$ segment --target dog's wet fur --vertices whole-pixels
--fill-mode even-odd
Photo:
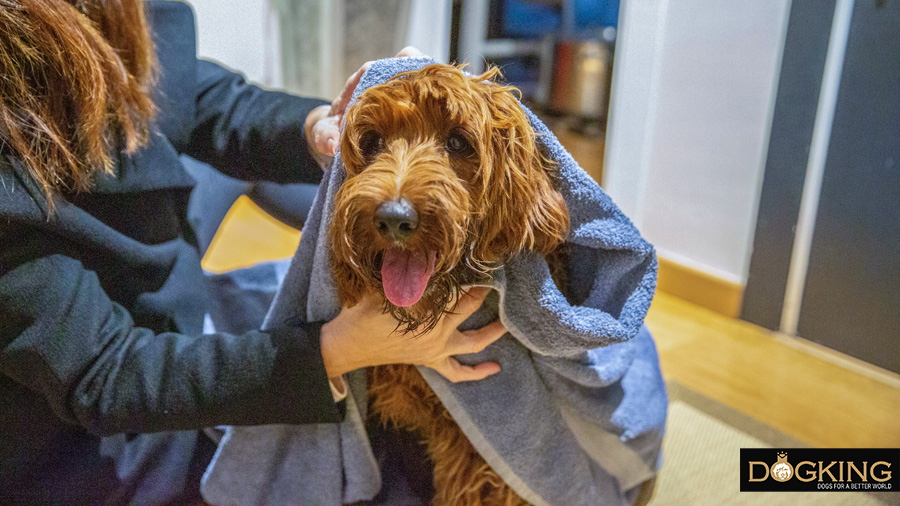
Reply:
[[[559,259],[569,227],[568,211],[560,193],[554,189],[558,166],[543,155],[531,126],[511,88],[495,83],[500,71],[494,68],[479,76],[468,76],[455,66],[434,64],[417,71],[400,74],[386,83],[366,90],[348,111],[340,150],[347,177],[336,196],[334,216],[330,228],[335,280],[342,303],[352,307],[367,291],[384,294],[384,308],[398,320],[399,329],[415,335],[431,328],[451,307],[465,284],[490,278],[492,271],[518,253],[529,249]],[[526,504],[482,459],[413,365],[390,365],[370,370],[370,396],[373,408],[382,421],[415,432],[422,439],[434,464],[435,505]],[[401,280],[421,281],[422,294],[382,276],[398,272]],[[562,272],[559,260],[550,263],[558,277]],[[387,259],[402,266],[384,265]]]

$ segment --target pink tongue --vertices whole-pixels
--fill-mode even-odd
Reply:
[[[394,305],[400,307],[407,307],[413,305],[420,300],[434,271],[435,258],[436,254],[432,250],[427,256],[406,250],[392,248],[384,252],[382,268],[382,282],[386,298]]]

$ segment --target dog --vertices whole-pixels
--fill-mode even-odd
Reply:
[[[442,314],[448,312],[466,284],[490,279],[491,273],[514,255],[529,249],[545,255],[558,283],[564,283],[565,241],[569,227],[568,210],[561,194],[553,188],[559,168],[544,155],[512,87],[496,83],[501,73],[496,68],[472,77],[456,66],[435,64],[400,75],[361,94],[356,104],[347,111],[340,149],[347,177],[335,197],[335,213],[329,231],[335,280],[341,303],[352,307],[368,290],[383,294],[384,308],[398,320],[398,328],[414,335],[434,326]],[[374,414],[384,423],[414,432],[423,442],[434,465],[434,505],[527,504],[484,462],[413,365],[377,366],[370,371],[369,391]]]

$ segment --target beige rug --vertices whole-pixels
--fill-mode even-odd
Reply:
[[[656,492],[649,506],[759,505],[770,506],[840,505],[855,506],[873,506],[900,505],[900,493],[833,492],[793,492],[789,493],[767,492],[739,492],[739,448],[792,448],[809,446],[731,408],[676,383],[669,383],[670,407],[667,431],[663,445],[663,465],[658,478]]]

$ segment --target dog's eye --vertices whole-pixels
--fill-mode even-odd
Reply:
[[[362,135],[359,142],[359,147],[361,152],[364,157],[369,158],[375,157],[377,155],[384,149],[384,140],[378,132],[372,131],[368,131]]]
[[[474,150],[466,138],[460,132],[453,132],[448,137],[446,144],[446,149],[451,155],[466,156],[473,154]]]

